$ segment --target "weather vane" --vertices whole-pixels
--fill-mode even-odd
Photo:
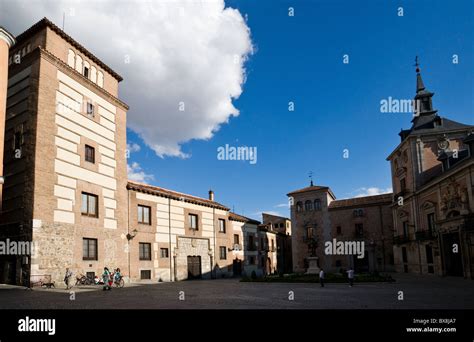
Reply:
[[[414,66],[416,66],[416,72],[418,73],[420,72],[419,63],[418,56],[415,57],[415,62]]]

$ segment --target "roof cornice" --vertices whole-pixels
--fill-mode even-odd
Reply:
[[[19,43],[46,27],[48,27],[69,43],[73,46],[79,50],[90,59],[115,78],[119,82],[123,80],[123,78],[83,46],[66,33],[47,18],[44,18],[38,22],[22,33],[18,35],[16,39],[18,43]]]
[[[7,44],[9,48],[10,47],[13,46],[16,42],[16,41],[13,35],[4,28],[0,26],[0,39],[4,40]]]

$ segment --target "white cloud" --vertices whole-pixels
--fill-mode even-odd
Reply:
[[[132,144],[127,143],[127,150],[131,153],[137,152],[141,150],[141,146],[135,143],[130,143]]]
[[[370,196],[388,193],[392,192],[392,188],[391,187],[384,189],[376,187],[372,187],[366,188],[367,187],[363,187],[356,190],[356,195],[353,197],[359,197]]]
[[[154,175],[145,173],[145,172],[142,168],[137,162],[133,162],[131,165],[127,165],[127,167],[128,179],[134,181],[140,182],[147,183],[154,180]]]
[[[275,205],[275,208],[289,208],[289,203],[283,203]]]
[[[65,12],[65,31],[125,78],[120,88],[120,98],[129,104],[128,127],[135,131],[158,156],[175,156],[183,158],[189,156],[181,150],[181,144],[194,139],[210,139],[222,124],[227,123],[231,116],[240,115],[231,101],[240,96],[246,76],[244,63],[253,51],[249,28],[240,12],[231,8],[225,8],[224,0],[167,0],[157,1],[129,0],[125,1],[107,0],[98,1],[58,0],[31,1],[23,0],[7,1],[1,0],[0,23],[14,34],[20,33],[45,16],[60,26]],[[184,111],[179,111],[180,103],[184,104]]]

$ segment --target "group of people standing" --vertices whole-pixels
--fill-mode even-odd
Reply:
[[[110,290],[112,285],[114,281],[117,281],[121,279],[121,275],[120,268],[116,269],[113,274],[111,273],[107,267],[104,267],[104,270],[102,274],[103,285],[104,283],[103,289],[104,291],[109,290]],[[66,290],[72,289],[71,280],[73,274],[71,270],[68,268],[66,268],[65,276],[64,277],[64,281],[66,285]]]
[[[346,271],[350,287],[353,287],[354,279],[354,271],[351,267],[350,269]],[[323,269],[321,269],[319,273],[319,279],[321,287],[324,287],[325,277],[325,273]]]

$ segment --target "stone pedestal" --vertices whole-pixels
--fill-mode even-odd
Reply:
[[[309,257],[307,258],[309,265],[309,266],[306,272],[306,274],[319,274],[320,270],[319,265],[319,258],[317,257]]]

